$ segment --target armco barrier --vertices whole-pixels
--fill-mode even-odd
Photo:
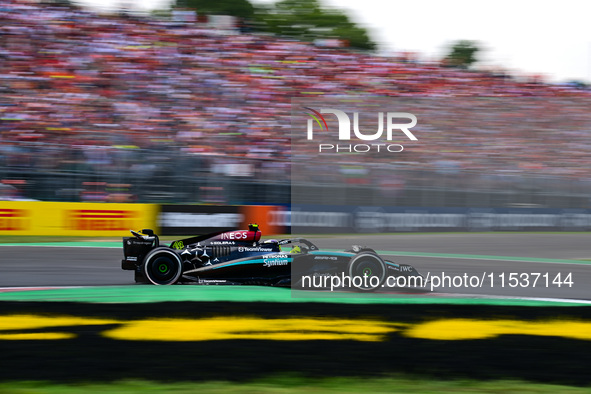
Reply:
[[[158,220],[158,226],[162,235],[187,235],[204,234],[217,231],[230,230],[240,228],[247,228],[249,223],[257,223],[265,235],[281,234],[286,233],[286,226],[279,224],[274,224],[272,219],[275,212],[283,212],[283,207],[279,206],[228,206],[206,205],[162,205]]]
[[[293,233],[344,233],[365,232],[369,233],[392,232],[449,231],[586,231],[591,229],[591,209],[506,208],[441,208],[337,206],[317,205],[292,205],[291,212],[271,212],[271,225],[290,226]]]
[[[130,229],[155,228],[158,209],[158,205],[152,204],[115,204],[25,201],[21,202],[13,201],[0,201],[0,235],[27,235],[50,236],[123,236],[128,234]]]
[[[129,229],[152,228],[164,235],[193,235],[238,228],[246,228],[249,223],[258,223],[264,235],[285,234],[291,232],[295,234],[324,233],[356,233],[443,231],[591,231],[591,209],[499,208],[474,209],[462,208],[365,207],[351,206],[295,205],[290,212],[285,206],[266,205],[262,206],[172,205],[41,202],[35,201],[25,202],[1,201],[0,206],[0,235],[115,236],[127,235]]]
[[[267,235],[287,233],[286,227],[282,225],[272,224],[272,218],[284,211],[282,206],[234,206],[188,205],[126,204],[77,203],[31,201],[0,201],[0,235],[73,236],[127,236],[130,229],[151,228],[164,235],[194,235],[230,229],[245,228],[251,223],[258,223],[262,231]]]

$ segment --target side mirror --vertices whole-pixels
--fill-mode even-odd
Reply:
[[[154,235],[154,231],[151,229],[143,229],[140,231],[144,234],[149,236],[153,236]]]

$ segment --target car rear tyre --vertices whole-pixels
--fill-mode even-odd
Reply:
[[[386,277],[386,266],[383,260],[375,254],[369,253],[360,253],[352,258],[348,266],[348,272],[353,287],[361,291],[374,291],[381,287]]]
[[[155,249],[146,256],[144,266],[144,275],[152,284],[159,285],[172,285],[178,281],[182,273],[182,263],[179,256],[174,252],[168,249]]]

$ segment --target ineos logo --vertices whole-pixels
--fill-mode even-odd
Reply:
[[[223,240],[227,239],[234,240],[247,239],[248,233],[245,231],[240,231],[236,232],[229,232],[221,234],[221,239]]]

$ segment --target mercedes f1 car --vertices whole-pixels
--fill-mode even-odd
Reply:
[[[248,229],[214,233],[174,241],[168,246],[161,245],[159,238],[151,229],[145,229],[140,232],[132,231],[133,237],[123,237],[124,258],[121,262],[123,270],[132,270],[135,274],[135,281],[160,285],[171,285],[177,283],[263,285],[315,289],[331,287],[335,282],[325,280],[335,276],[342,278],[361,278],[357,280],[349,280],[344,287],[364,291],[373,291],[383,286],[388,277],[408,277],[421,278],[418,282],[425,286],[424,279],[412,266],[382,259],[373,249],[355,245],[349,250],[342,252],[322,251],[309,240],[302,238],[261,241],[261,234],[257,225],[251,224]]]

